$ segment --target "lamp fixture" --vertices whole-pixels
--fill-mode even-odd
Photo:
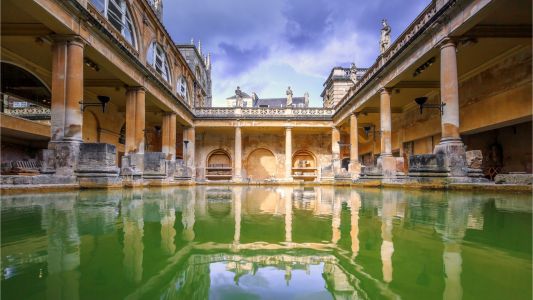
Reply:
[[[107,104],[110,100],[110,97],[106,96],[100,96],[97,96],[97,98],[99,102],[84,102],[83,100],[78,103],[81,105],[81,109],[82,113],[87,107],[95,106],[102,107],[102,112],[105,112],[105,109]]]
[[[186,149],[189,142],[188,140],[183,140],[183,142],[185,146]]]
[[[439,104],[428,104],[426,103],[428,98],[426,97],[417,97],[419,98],[415,98],[415,101],[418,106],[419,106],[420,110],[420,114],[422,114],[424,108],[434,108],[438,109],[441,113],[441,115],[442,115],[444,111],[444,106],[447,104],[442,102]]]
[[[337,142],[340,148],[341,147],[346,147],[350,148],[351,146],[351,144],[347,143],[342,143],[341,141],[337,141]]]

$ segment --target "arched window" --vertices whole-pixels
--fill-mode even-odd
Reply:
[[[132,46],[136,47],[135,36],[135,32],[131,15],[129,11],[125,0],[91,0],[92,4],[97,8],[122,35]]]
[[[186,80],[182,75],[178,81],[177,91],[179,95],[183,97],[183,99],[187,101],[187,84]]]
[[[147,57],[147,61],[150,65],[154,67],[157,72],[168,82],[170,82],[170,74],[169,67],[166,56],[164,51],[160,45],[154,41],[151,44],[148,50]]]

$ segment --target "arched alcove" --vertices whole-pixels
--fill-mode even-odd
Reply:
[[[247,176],[252,180],[263,180],[271,178],[276,176],[277,167],[277,163],[276,159],[274,155],[269,149],[260,148],[255,150],[250,153],[247,159],[246,168]]]
[[[295,179],[307,181],[312,181],[316,179],[317,173],[317,166],[316,159],[315,155],[311,152],[306,150],[299,150],[293,155],[292,160],[292,177]]]
[[[231,157],[228,152],[221,149],[213,150],[207,157],[206,162],[206,178],[210,180],[227,180],[231,179],[232,175],[232,164]]]

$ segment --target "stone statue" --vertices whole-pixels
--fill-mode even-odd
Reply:
[[[355,83],[357,82],[357,68],[355,64],[356,63],[352,63],[350,69],[350,73],[349,75],[351,80]]]
[[[286,92],[287,98],[286,106],[289,107],[293,106],[292,105],[293,99],[293,93],[290,86],[289,86]]]
[[[255,107],[257,106],[257,103],[259,99],[256,93],[254,92],[252,92],[252,106]]]
[[[305,92],[304,97],[304,107],[308,107],[309,105],[309,93],[307,92]]]
[[[390,46],[391,40],[390,38],[391,28],[387,23],[386,19],[382,19],[382,25],[380,43],[380,53],[384,53],[388,48]]]
[[[239,85],[235,91],[236,99],[236,107],[242,107],[243,103],[242,102],[242,90],[241,92]]]

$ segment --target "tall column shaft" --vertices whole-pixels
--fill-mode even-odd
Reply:
[[[441,46],[441,66],[440,73],[441,79],[440,84],[442,101],[445,105],[441,120],[442,134],[442,141],[453,140],[460,140],[459,129],[459,104],[458,83],[457,70],[456,47],[455,43],[450,39],[446,39]]]
[[[51,97],[51,141],[61,141],[64,136],[65,114],[66,89],[67,65],[67,40],[56,40],[52,47],[52,74]]]
[[[292,128],[290,127],[286,127],[285,134],[286,139],[285,144],[285,177],[288,181],[292,179]]]
[[[176,157],[176,114],[172,113],[170,116],[169,133],[169,152],[170,160],[174,161]]]
[[[65,140],[82,141],[82,133],[83,115],[81,109],[80,102],[83,101],[83,68],[84,62],[83,58],[84,48],[84,44],[78,37],[69,41],[67,45],[67,67],[66,88],[65,117],[64,138]]]
[[[235,146],[234,153],[235,151],[234,164],[234,174],[233,178],[236,182],[242,180],[242,143],[241,128],[237,125],[235,128]]]
[[[137,153],[142,154],[144,153],[145,143],[145,92],[144,88],[139,88],[136,90],[135,121],[135,144],[137,151]]]
[[[380,114],[381,136],[381,156],[392,156],[391,135],[391,115],[390,90],[386,88],[382,88],[380,95]]]
[[[188,175],[190,175],[193,179],[196,175],[195,164],[195,131],[194,127],[190,127],[192,128],[186,128],[184,129],[183,140],[189,141],[186,145],[184,142],[183,154],[184,152],[185,165],[190,169],[192,173]]]
[[[340,156],[340,147],[339,143],[340,139],[340,132],[338,128],[334,127],[332,129],[332,158],[334,173],[338,173],[340,170],[341,165]]]
[[[173,113],[169,113],[163,116],[162,125],[162,152],[167,154],[167,160],[175,160],[176,148],[176,115]]]
[[[358,155],[358,132],[357,117],[355,113],[350,115],[350,159],[352,163],[354,163],[359,162]]]
[[[136,107],[137,89],[128,89],[126,93],[126,126],[125,149],[125,154],[131,153],[135,153],[137,148],[136,146],[135,133],[136,124],[135,120],[136,114]]]

